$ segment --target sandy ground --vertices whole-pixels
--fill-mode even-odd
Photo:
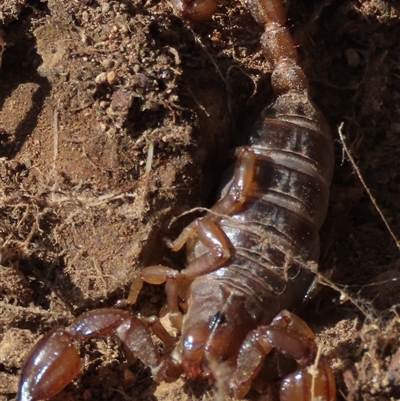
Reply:
[[[175,17],[166,1],[112,0],[73,0],[69,1],[5,0],[0,3],[0,26],[5,47],[0,72],[0,229],[3,256],[0,268],[0,401],[13,400],[16,396],[18,376],[25,354],[38,338],[56,324],[66,325],[84,310],[110,306],[127,295],[130,281],[140,267],[158,263],[179,267],[184,266],[184,254],[173,255],[164,244],[164,238],[174,238],[196,214],[177,217],[193,208],[211,206],[214,189],[224,167],[221,161],[232,147],[241,142],[243,134],[269,98],[269,66],[261,54],[259,40],[262,31],[239,1],[220,3],[218,13],[208,22],[194,25]],[[398,239],[400,235],[400,8],[395,1],[298,0],[289,6],[289,22],[317,103],[327,117],[335,137],[336,165],[329,218],[322,235],[324,246],[322,265],[334,271],[329,288],[301,315],[316,332],[325,357],[331,362],[338,384],[339,400],[400,400],[400,362],[399,339],[400,269]],[[212,400],[213,388],[183,380],[170,384],[156,385],[139,361],[129,367],[114,340],[107,338],[81,345],[85,370],[58,398],[65,400]],[[163,288],[145,287],[137,307],[143,314],[156,314],[164,302]],[[381,217],[360,182],[339,137],[340,124],[350,152],[381,211]],[[150,170],[145,170],[150,148],[155,148]]]

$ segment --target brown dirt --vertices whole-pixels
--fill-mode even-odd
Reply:
[[[160,263],[180,267],[184,264],[183,255],[172,255],[163,242],[163,237],[174,238],[194,215],[173,219],[196,206],[209,206],[227,151],[234,145],[268,99],[268,65],[261,55],[259,41],[261,30],[239,2],[222,2],[213,20],[195,26],[174,17],[166,1],[108,0],[43,1],[27,0],[4,0],[0,5],[1,36],[6,44],[0,71],[0,237],[2,244],[2,264],[0,268],[0,401],[16,399],[18,375],[27,349],[55,324],[65,325],[84,310],[113,305],[116,300],[125,297],[134,273],[145,265]],[[396,2],[376,0],[356,1],[320,0],[313,2],[299,0],[289,8],[290,23],[315,99],[330,122],[336,141],[337,158],[330,217],[323,233],[326,268],[334,268],[331,287],[303,315],[317,333],[325,356],[332,362],[339,388],[339,398],[350,400],[400,400],[400,319],[399,248],[361,186],[338,138],[338,126],[344,121],[343,133],[362,174],[395,235],[400,236],[400,158],[400,9]],[[179,382],[156,385],[139,362],[129,367],[114,341],[107,338],[85,344],[84,372],[57,398],[65,400],[180,400],[212,398],[213,391],[201,383]],[[145,314],[155,313],[163,303],[163,288],[146,287],[136,308]],[[146,174],[146,161],[150,146],[155,146],[150,172]]]

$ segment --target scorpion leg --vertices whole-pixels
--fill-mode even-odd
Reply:
[[[229,215],[236,213],[242,209],[250,191],[255,171],[255,156],[253,151],[245,148],[239,154],[236,162],[233,180],[228,192],[211,210],[205,217],[194,220],[191,224],[184,228],[179,237],[169,245],[175,252],[181,249],[189,239],[195,236],[209,251],[192,260],[187,267],[180,272],[165,266],[150,266],[143,269],[138,277],[133,281],[128,299],[129,303],[134,304],[136,300],[144,282],[156,285],[166,283],[167,307],[172,325],[180,330],[182,323],[182,314],[179,309],[178,294],[183,280],[192,280],[197,277],[214,271],[226,263],[231,257],[230,251],[231,245],[229,239],[216,221],[222,214]]]
[[[225,263],[230,257],[230,242],[221,228],[216,223],[209,219],[205,218],[196,220],[198,239],[211,251],[204,254],[190,263],[187,267],[180,272],[165,266],[150,266],[143,269],[139,275],[134,281],[128,298],[128,302],[135,303],[139,292],[144,282],[156,285],[166,283],[167,307],[170,320],[174,327],[180,330],[182,325],[182,313],[180,312],[178,300],[180,286],[184,280],[192,280],[196,277],[213,271]]]
[[[224,215],[232,215],[241,211],[251,191],[251,187],[255,172],[255,154],[251,149],[243,148],[237,157],[233,176],[232,183],[227,194],[220,199],[211,209],[211,210],[204,218],[195,220],[184,229],[177,239],[169,245],[173,251],[179,251],[188,240],[197,234],[201,240],[200,236],[203,233],[198,233],[199,225],[198,221],[207,219],[217,221]],[[206,229],[202,232],[207,235]]]
[[[188,240],[196,236],[206,247],[210,249],[211,253],[203,255],[191,262],[187,268],[182,271],[185,276],[192,278],[215,270],[222,265],[230,258],[230,254],[229,250],[230,244],[229,240],[223,230],[218,226],[218,220],[227,215],[232,215],[239,212],[243,209],[245,203],[251,193],[251,189],[255,172],[255,155],[253,151],[247,148],[243,148],[239,154],[236,161],[233,177],[228,193],[224,196],[212,207],[210,212],[204,217],[195,220],[184,229],[177,239],[170,244],[172,251],[178,251],[186,244]]]
[[[73,344],[73,340],[70,334],[62,329],[55,329],[46,334],[35,346],[31,351],[23,367],[20,379],[19,390],[17,398],[20,401],[31,401],[50,398],[57,394],[70,382],[77,376],[80,371],[82,366],[79,355]]]
[[[248,334],[239,353],[236,371],[230,385],[236,397],[241,400],[246,395],[250,388],[252,380],[257,376],[263,364],[265,358],[273,348],[297,361],[299,368],[283,380],[281,385],[280,396],[280,401],[310,401],[316,399],[323,401],[334,401],[336,392],[334,377],[330,366],[323,360],[318,361],[315,371],[313,365],[316,359],[317,351],[314,334],[303,320],[287,311],[281,311],[268,326],[262,326]]]
[[[54,329],[45,335],[30,352],[23,367],[20,381],[18,397],[18,401],[33,401],[50,398],[57,394],[79,374],[82,366],[80,357],[74,343],[78,341],[86,340],[95,337],[103,337],[111,334],[119,338],[128,352],[128,357],[132,352],[144,363],[154,369],[158,369],[163,361],[159,355],[150,335],[150,331],[147,324],[137,317],[128,312],[115,309],[98,309],[83,314],[76,318],[70,327],[65,329],[61,328]]]
[[[127,302],[131,304],[137,303],[136,302],[138,295],[144,283],[158,285],[166,283],[167,306],[167,310],[169,313],[170,320],[173,326],[180,330],[182,323],[182,314],[179,308],[178,298],[179,290],[179,285],[182,281],[182,274],[178,271],[166,266],[158,265],[145,267],[134,280],[131,287]]]

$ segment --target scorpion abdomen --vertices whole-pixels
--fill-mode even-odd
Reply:
[[[221,220],[220,224],[238,254],[249,254],[258,255],[266,269],[276,270],[288,264],[288,257],[299,262],[318,261],[319,251],[319,231],[326,215],[329,195],[329,187],[332,174],[333,144],[326,124],[319,112],[314,108],[307,110],[307,115],[316,114],[319,119],[305,117],[303,113],[276,113],[284,107],[277,107],[275,102],[275,107],[266,109],[263,118],[255,128],[251,136],[249,149],[254,152],[256,160],[256,169],[251,191],[243,211]],[[309,108],[313,107],[305,98],[307,103]],[[293,104],[288,106],[293,108]]]

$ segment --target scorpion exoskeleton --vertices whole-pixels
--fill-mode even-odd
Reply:
[[[237,150],[237,159],[229,182],[224,183],[219,200],[204,217],[194,220],[170,246],[175,252],[186,244],[189,250],[188,266],[180,272],[165,266],[145,267],[132,285],[128,303],[134,303],[143,283],[166,284],[167,306],[171,323],[182,333],[177,342],[155,317],[146,319],[121,309],[100,309],[82,314],[67,328],[56,328],[44,336],[31,351],[22,371],[18,401],[33,401],[50,398],[62,390],[81,370],[81,359],[73,343],[97,336],[114,335],[145,364],[151,367],[155,381],[173,381],[183,374],[190,379],[200,378],[215,379],[217,368],[225,372],[223,387],[224,393],[243,400],[272,348],[297,361],[298,369],[283,379],[280,390],[280,401],[310,401],[314,399],[332,401],[336,399],[335,381],[329,364],[322,358],[317,358],[317,348],[312,331],[300,318],[290,312],[308,296],[314,275],[306,264],[319,258],[319,230],[326,216],[333,165],[333,142],[326,122],[308,94],[308,82],[297,60],[297,53],[286,24],[286,13],[280,0],[249,0],[250,10],[255,19],[266,27],[261,42],[265,55],[273,66],[271,80],[276,99],[272,105],[264,109],[262,117],[250,136],[250,145]],[[215,0],[176,0],[174,5],[179,15],[199,20],[208,17],[215,9]],[[152,332],[168,345],[175,345],[171,354],[160,355],[151,338]]]

